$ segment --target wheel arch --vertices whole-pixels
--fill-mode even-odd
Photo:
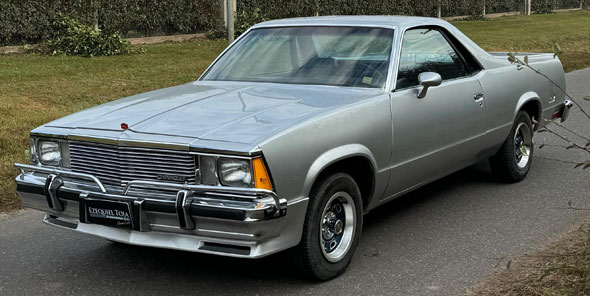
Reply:
[[[542,110],[541,101],[538,94],[534,92],[527,92],[520,97],[517,104],[513,117],[513,123],[520,111],[525,111],[531,118],[533,120],[534,130],[538,129],[538,124],[535,124],[534,121],[539,121],[542,114]]]
[[[311,190],[320,177],[333,172],[344,172],[349,174],[356,182],[361,192],[361,198],[363,201],[363,208],[366,210],[371,200],[375,190],[376,174],[376,162],[372,154],[368,148],[359,144],[349,144],[332,149],[324,153],[314,161],[307,173],[304,186],[304,194],[309,197]]]

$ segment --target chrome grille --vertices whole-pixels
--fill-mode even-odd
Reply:
[[[186,151],[157,149],[153,148],[108,145],[83,142],[69,142],[70,163],[72,171],[95,175],[102,183],[114,185],[123,185],[132,180],[143,180],[162,181],[176,183],[195,183],[195,172],[196,168],[195,157]]]

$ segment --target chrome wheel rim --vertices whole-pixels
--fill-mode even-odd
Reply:
[[[344,258],[351,246],[355,234],[356,216],[356,211],[354,202],[351,196],[345,192],[337,192],[330,197],[322,213],[320,224],[320,247],[325,258],[331,262],[337,262]]]
[[[528,164],[531,156],[530,154],[532,146],[532,133],[529,127],[525,122],[520,122],[515,131],[514,139],[515,162],[519,169],[524,169]]]

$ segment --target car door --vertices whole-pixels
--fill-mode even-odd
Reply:
[[[390,95],[393,131],[392,167],[388,189],[388,196],[400,194],[424,183],[443,176],[475,162],[484,145],[482,137],[485,133],[486,121],[485,104],[481,86],[475,75],[480,69],[470,64],[456,48],[444,31],[436,28],[418,28],[408,30],[404,33],[395,90]],[[442,85],[429,88],[425,97],[420,99],[416,96],[422,88],[418,81],[418,75],[424,72],[436,72],[442,76]]]

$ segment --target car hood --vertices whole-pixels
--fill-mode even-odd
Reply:
[[[380,90],[343,87],[234,82],[205,82],[199,81],[137,95],[94,107],[56,120],[45,125],[47,127],[54,127],[75,129],[77,134],[83,134],[85,129],[123,132],[122,122],[128,126],[129,131],[148,134],[187,137],[201,139],[242,143],[253,143],[265,137],[318,114],[380,94]]]

